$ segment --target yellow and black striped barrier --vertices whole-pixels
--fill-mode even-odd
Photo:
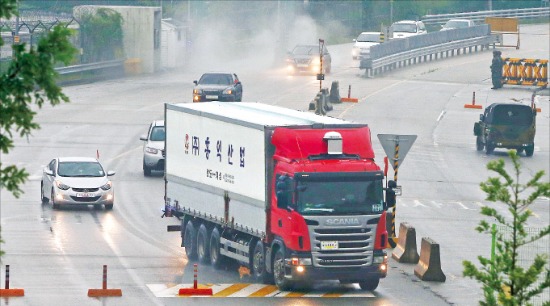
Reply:
[[[516,85],[547,87],[548,83],[548,60],[544,59],[507,58],[503,58],[504,63],[503,68],[503,73],[502,78],[503,84]]]

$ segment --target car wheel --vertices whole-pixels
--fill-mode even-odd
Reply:
[[[45,198],[43,187],[44,189],[43,184],[43,180],[41,183],[41,200],[42,204],[45,204],[49,202],[49,200],[46,196]]]
[[[214,228],[212,231],[210,238],[210,247],[209,245],[210,253],[210,261],[213,267],[219,270],[222,266],[224,261],[224,257],[220,253],[220,234],[218,228]]]
[[[270,276],[266,270],[265,259],[265,253],[263,241],[259,240],[255,245],[254,249],[252,253],[251,264],[252,270],[252,274],[255,279],[263,283],[269,283],[269,276]]]
[[[527,157],[531,157],[533,155],[534,151],[534,144],[533,144],[529,145],[529,146],[525,148],[525,153]]]
[[[359,282],[359,286],[360,286],[362,290],[374,291],[378,286],[379,284],[379,279],[377,276],[376,278],[372,278],[364,281],[363,282]]]
[[[184,239],[184,245],[186,254],[189,260],[196,260],[197,258],[197,231],[195,227],[192,222],[193,221],[188,221],[186,227],[185,226]]]
[[[275,285],[282,291],[288,291],[292,289],[293,285],[291,281],[285,278],[285,266],[283,249],[281,247],[276,253],[273,262],[273,270]]]
[[[201,224],[199,228],[198,234],[197,237],[197,253],[199,262],[204,264],[208,264],[210,260],[209,255],[210,251],[210,247],[208,231],[207,227],[203,224]]]
[[[484,145],[481,139],[482,138],[478,136],[476,139],[476,147],[477,151],[482,151],[484,149]]]
[[[151,176],[151,168],[147,167],[144,162],[143,164],[143,170],[144,176]]]
[[[51,194],[51,198],[52,208],[55,209],[59,209],[60,207],[60,205],[55,203],[54,189],[52,187]]]

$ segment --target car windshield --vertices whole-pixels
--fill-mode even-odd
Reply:
[[[531,108],[527,107],[496,107],[493,117],[493,123],[497,125],[531,125],[532,123],[533,117]]]
[[[383,188],[381,180],[351,179],[340,179],[336,180],[330,180],[300,181],[298,184],[298,189],[296,201],[297,207],[297,211],[304,215],[324,215],[331,214],[350,215],[380,213],[383,211]]]
[[[95,162],[76,162],[60,162],[58,169],[58,175],[64,177],[100,177],[105,176],[104,171],[102,167],[99,163]]]
[[[468,27],[468,21],[464,20],[451,20],[447,22],[444,27],[447,28],[463,28]]]
[[[297,46],[293,49],[292,53],[296,55],[307,55],[318,54],[319,52],[319,47],[315,46]]]
[[[200,84],[217,85],[231,85],[232,83],[232,79],[231,75],[227,74],[206,74],[201,77],[201,78],[198,83]]]
[[[401,32],[416,33],[417,31],[416,25],[415,24],[397,23],[391,26],[394,32]]]
[[[151,132],[150,140],[153,141],[165,141],[165,127],[163,126],[154,126]]]
[[[359,35],[357,39],[358,42],[379,42],[380,35],[378,34],[369,34],[363,33]]]

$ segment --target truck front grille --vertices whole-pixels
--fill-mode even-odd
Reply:
[[[326,227],[310,226],[312,255],[314,266],[321,267],[358,267],[371,265],[373,254],[373,247],[375,236],[375,230],[376,224],[368,227]],[[333,245],[337,242],[337,248],[331,249],[323,249],[323,243],[327,243]]]

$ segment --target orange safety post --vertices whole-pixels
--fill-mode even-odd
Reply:
[[[91,297],[98,297],[117,296],[122,296],[122,292],[121,289],[107,289],[107,265],[103,265],[103,274],[102,289],[89,289],[88,292],[88,296]]]
[[[208,287],[209,288],[198,288],[198,284],[197,280],[198,274],[198,265],[194,263],[194,277],[193,288],[180,288],[178,292],[178,295],[188,296],[199,295],[203,295],[209,296],[213,295],[213,293],[212,288]]]
[[[10,289],[9,286],[9,279],[10,275],[9,274],[10,270],[10,266],[6,264],[5,279],[5,289],[0,289],[0,297],[9,297],[24,296],[24,289]]]
[[[358,99],[357,98],[353,98],[349,97],[351,96],[351,85],[349,85],[348,90],[348,94],[347,98],[341,98],[341,102],[349,102],[358,103]]]
[[[481,109],[483,107],[480,105],[476,105],[475,102],[475,92],[473,92],[473,95],[472,104],[466,104],[465,103],[464,108]]]

